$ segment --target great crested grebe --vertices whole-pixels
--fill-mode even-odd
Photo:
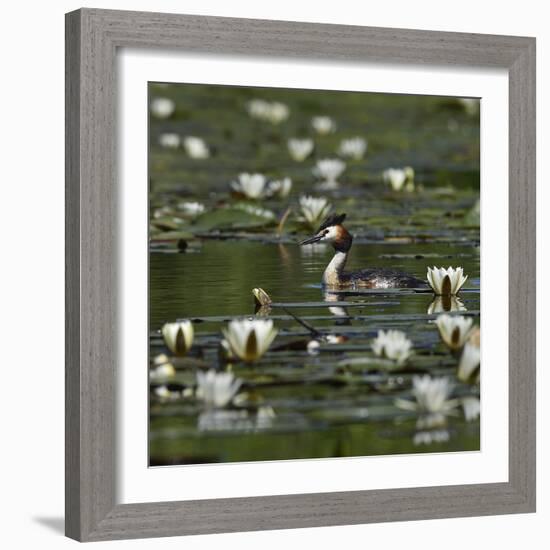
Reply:
[[[388,269],[366,269],[354,272],[346,273],[344,269],[350,249],[352,245],[353,237],[342,224],[347,214],[343,213],[330,216],[323,222],[314,236],[301,242],[300,246],[320,242],[331,243],[336,252],[323,274],[322,282],[325,287],[348,288],[370,288],[374,289],[395,288],[427,288],[427,282],[402,272]]]

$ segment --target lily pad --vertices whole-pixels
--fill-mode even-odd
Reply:
[[[239,208],[227,207],[207,212],[199,216],[195,221],[194,228],[195,232],[203,232],[210,231],[215,229],[220,231],[257,228],[261,228],[270,226],[274,226],[276,222],[275,218],[268,218],[264,215],[260,215]]]

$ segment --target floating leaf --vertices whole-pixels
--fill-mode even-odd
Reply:
[[[275,218],[267,216],[263,213],[239,208],[228,207],[222,208],[208,212],[197,217],[194,228],[197,232],[214,230],[214,229],[222,231],[227,230],[232,230],[258,228],[274,225]]]

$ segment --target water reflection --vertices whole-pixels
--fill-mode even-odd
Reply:
[[[431,315],[441,313],[448,312],[452,312],[467,311],[467,309],[460,298],[456,296],[435,296],[433,300],[430,304],[426,312]]]
[[[272,306],[270,305],[265,305],[255,304],[255,315],[259,317],[266,317],[270,315],[272,310]]]
[[[207,410],[199,414],[197,421],[197,427],[200,432],[246,432],[262,430],[267,430],[272,427],[276,417],[275,413],[271,407],[260,407],[255,414],[245,410],[227,410],[221,409]]]
[[[346,308],[340,305],[336,306],[329,306],[328,309],[333,316],[337,318],[335,322],[336,325],[351,325],[351,320],[349,316],[348,312]],[[334,302],[343,302],[347,299],[345,295],[340,295],[336,293],[325,291],[323,295],[324,300],[329,303]]]
[[[431,445],[435,443],[441,443],[448,442],[450,438],[449,431],[445,430],[432,430],[430,431],[419,431],[414,435],[413,442],[415,446],[426,445]]]
[[[207,431],[244,431],[251,430],[255,424],[249,419],[247,410],[207,410],[199,415],[197,422],[197,429],[202,432]]]
[[[325,243],[314,243],[310,245],[304,246],[299,248],[300,252],[303,257],[310,257],[320,255],[325,255],[329,250],[329,246]]]
[[[282,266],[288,267],[290,266],[292,259],[291,255],[289,252],[288,248],[285,244],[281,243],[280,242],[277,246],[281,263]]]

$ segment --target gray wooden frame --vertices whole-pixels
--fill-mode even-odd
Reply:
[[[66,535],[81,541],[322,526],[465,516],[535,512],[535,38],[393,29],[87,9],[82,9],[66,15],[66,510]],[[115,56],[119,47],[166,48],[198,52],[298,58],[409,63],[503,68],[509,71],[509,224],[510,231],[509,284],[509,482],[487,484],[172,502],[121,504],[115,503],[115,380],[117,348],[115,279],[117,190],[115,156]]]

